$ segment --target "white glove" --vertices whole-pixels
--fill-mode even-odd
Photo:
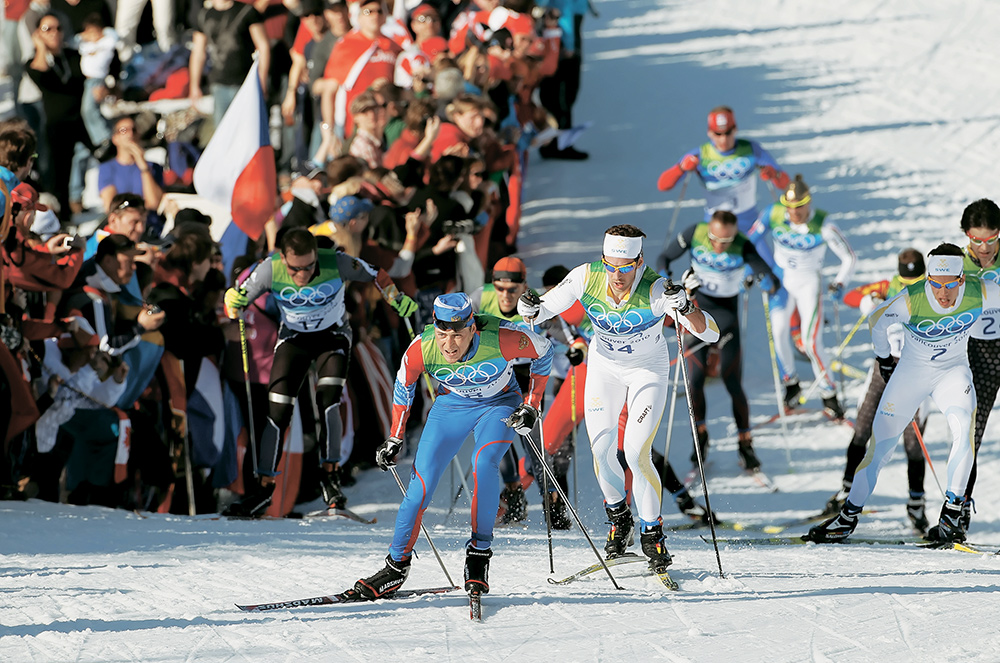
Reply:
[[[684,288],[671,282],[666,288],[664,292],[664,300],[668,307],[681,315],[686,315],[692,311],[694,307],[690,301]]]
[[[681,278],[681,282],[685,290],[689,293],[691,293],[702,286],[702,281],[694,270],[689,267],[683,274]]]
[[[523,318],[528,321],[532,320],[538,316],[540,312],[540,308],[541,301],[537,294],[528,289],[518,300],[517,309],[518,314]]]

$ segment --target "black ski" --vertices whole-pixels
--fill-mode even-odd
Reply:
[[[372,601],[352,589],[341,593],[279,602],[248,605],[236,605],[241,611],[255,611],[255,612],[314,606],[353,603],[363,603]],[[397,590],[394,594],[376,600],[392,600],[432,594],[439,594],[459,590],[458,586],[443,586],[443,587]]]
[[[346,508],[328,508],[305,513],[304,518],[331,517],[344,517],[359,523],[371,525],[377,523],[377,518],[368,519]]]

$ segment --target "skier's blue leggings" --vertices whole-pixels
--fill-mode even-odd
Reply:
[[[474,434],[472,489],[472,542],[479,548],[489,547],[499,504],[500,489],[499,462],[508,449],[515,433],[502,422],[523,400],[517,391],[510,391],[488,399],[474,400],[450,394],[439,395],[429,412],[415,457],[408,487],[397,516],[393,541],[389,550],[393,559],[399,561],[409,558],[419,534],[422,517],[445,469],[459,450],[470,432]]]

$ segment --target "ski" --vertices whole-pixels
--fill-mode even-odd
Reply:
[[[667,589],[673,591],[678,591],[680,588],[678,582],[674,581],[666,570],[661,572],[652,572]]]
[[[373,602],[352,589],[341,593],[279,602],[248,605],[236,605],[241,611],[257,612],[302,607],[351,603],[360,603]],[[397,590],[394,594],[375,600],[393,600],[425,595],[445,593],[458,590],[458,586],[445,586],[441,587],[415,589],[409,590],[405,589]]]
[[[738,521],[720,520],[716,520],[715,525],[716,529],[728,530],[740,532],[744,531],[749,532],[761,532],[769,534],[778,534],[784,531],[787,527],[780,525],[775,525],[748,523],[743,523]],[[664,525],[664,529],[668,529],[672,531],[683,531],[707,528],[709,522],[701,520],[674,526]]]
[[[481,593],[477,591],[471,591],[467,594],[469,595],[470,611],[470,618],[472,621],[481,622],[482,618]]]
[[[811,408],[794,408],[785,410],[785,417],[794,417],[820,414],[831,422],[847,426],[853,428],[855,423],[851,420],[846,418],[835,418],[824,410]],[[776,413],[760,423],[754,426],[759,427],[770,425],[779,421],[781,415]]]
[[[328,508],[305,513],[304,518],[331,517],[342,517],[364,524],[370,525],[377,523],[377,518],[368,519],[346,508]]]
[[[756,483],[767,490],[769,492],[774,493],[779,491],[778,487],[773,482],[768,475],[763,472],[758,468],[757,470],[747,472]]]
[[[717,538],[719,543],[750,546],[801,545],[811,543],[835,545],[882,545],[915,547],[924,549],[947,550],[977,554],[1000,555],[1000,551],[987,550],[988,546],[962,542],[930,542],[920,537],[858,537],[852,536],[844,540],[827,542],[815,542],[800,535],[778,536],[750,538]],[[711,539],[701,535],[702,540],[711,544]]]
[[[599,563],[595,563],[567,577],[560,580],[556,580],[552,578],[547,579],[550,584],[555,585],[562,585],[570,583],[581,578],[603,570],[603,566]],[[640,562],[646,562],[647,558],[631,553],[618,557],[604,561],[608,568],[625,564]]]

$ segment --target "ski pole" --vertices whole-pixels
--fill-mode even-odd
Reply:
[[[420,528],[438,562],[447,578],[449,585],[454,587],[456,586],[451,577],[439,553],[421,519]],[[389,468],[396,482],[404,497],[406,496],[406,491],[394,465],[390,465]]]
[[[248,348],[245,325],[245,312],[240,310],[238,319],[241,347],[245,389],[246,393],[248,420],[248,430],[252,462],[254,477],[258,476],[258,470],[255,429],[255,425],[249,373],[248,352]]]
[[[694,412],[690,397],[691,389],[685,362],[681,361],[679,365],[684,379],[686,400],[693,439],[700,474],[711,533],[719,570],[720,578],[724,578],[716,532],[714,514],[711,508],[709,492],[702,454],[701,447],[698,443],[697,428]],[[673,314],[677,339],[678,356],[682,356],[684,352],[680,320],[680,315],[675,309]],[[664,468],[668,464],[664,456]],[[668,288],[673,284],[668,279]]]
[[[768,294],[762,290],[761,293],[770,353],[775,393],[778,405],[779,419],[781,423],[785,444],[787,460],[790,472],[792,469],[792,463],[784,400],[781,393],[781,378],[779,374],[776,351],[773,332],[770,315],[770,310],[768,298]]]
[[[678,393],[680,372],[679,366],[674,369],[674,374],[672,382],[672,389],[671,393],[665,444],[663,455],[664,459],[663,467],[661,473],[661,488],[666,482],[666,473],[668,465],[668,457],[674,424],[674,418]],[[679,335],[681,330],[675,328],[675,332]],[[678,360],[677,364],[684,363]]]
[[[622,589],[612,574],[603,557],[598,551],[594,542],[581,520],[577,511],[569,502],[565,493],[552,474],[551,479],[555,485],[556,490],[561,498],[564,502],[589,543],[594,553],[616,589]],[[522,437],[526,439],[531,447],[537,451],[537,446],[530,433]],[[543,465],[544,472],[551,474],[551,471],[547,465]],[[506,418],[503,422],[507,423]]]
[[[830,359],[830,365],[824,366],[823,370],[817,378],[803,394],[799,396],[798,403],[803,405],[808,399],[818,388],[830,369],[834,362],[837,362],[854,335],[860,328],[862,324],[867,317],[867,313],[863,313],[847,335],[840,344],[835,352]]]
[[[571,433],[572,455],[573,487],[574,497],[573,501],[574,507],[578,505],[577,466],[577,456],[578,452],[577,443],[577,425],[576,402],[576,367],[572,365],[570,369],[571,391],[571,416],[572,428]]]
[[[838,349],[842,341],[843,335],[840,322],[839,306],[838,297],[834,296],[832,299],[834,318],[834,323],[838,345]],[[839,396],[842,401],[844,397],[844,375],[843,371],[838,371],[838,381],[840,393]]]
[[[550,568],[550,573],[554,573],[554,562],[551,520],[551,507],[548,486],[548,465],[545,458],[546,450],[544,441],[543,424],[543,409],[541,402],[538,412],[537,424],[539,428],[539,436],[541,443],[540,451],[532,443],[531,447],[535,454],[535,459],[544,468],[541,479],[543,498],[543,511],[545,519]],[[533,319],[531,325],[531,332],[535,334],[535,324]],[[553,481],[557,483],[554,477]]]
[[[685,176],[672,216],[668,232],[664,242],[664,249],[669,244],[673,235],[675,227],[683,201],[685,197],[686,189],[688,185],[689,177]]]
[[[940,483],[932,462],[931,458],[923,440],[921,431],[915,418],[911,422],[918,441],[924,454],[936,483],[943,497],[947,498],[946,494]]]

